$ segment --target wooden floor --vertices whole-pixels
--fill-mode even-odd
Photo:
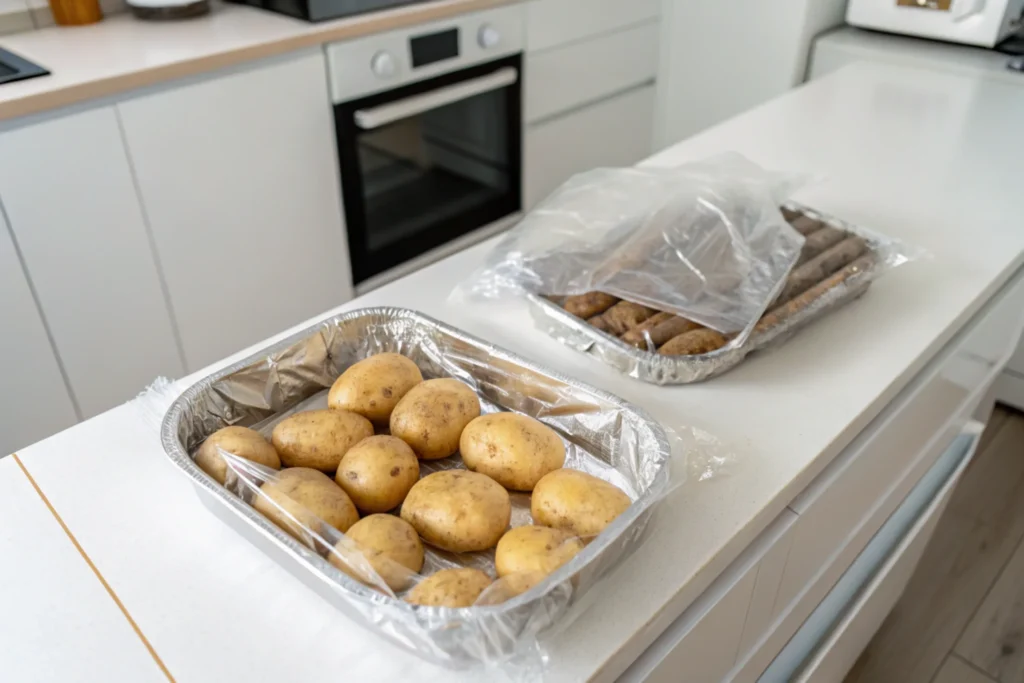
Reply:
[[[997,408],[989,423],[976,456],[959,484],[915,573],[899,602],[846,678],[846,683],[1024,683],[1024,476],[1024,415]]]

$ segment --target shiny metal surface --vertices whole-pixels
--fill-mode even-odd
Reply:
[[[162,423],[161,439],[169,459],[194,483],[203,501],[229,524],[345,612],[428,659],[454,668],[507,660],[535,647],[537,636],[551,627],[600,577],[638,543],[652,511],[652,504],[669,489],[670,443],[663,429],[641,410],[609,394],[544,368],[418,313],[398,308],[362,309],[335,316],[215,374],[188,388],[169,408]],[[265,430],[290,411],[315,405],[345,367],[369,355],[387,351],[401,353],[414,360],[427,378],[450,375],[474,387],[486,412],[513,410],[538,418],[556,430],[567,444],[567,464],[618,484],[635,503],[577,556],[533,589],[501,605],[455,609],[416,607],[374,591],[337,570],[322,557],[277,528],[247,504],[199,470],[190,455],[209,434],[226,425],[243,425]],[[435,564],[455,563],[493,568],[491,553],[457,556],[433,554]],[[514,501],[513,526],[529,522],[528,503]],[[457,455],[439,466],[460,467]],[[438,469],[424,466],[423,475]]]
[[[826,224],[865,238],[876,257],[874,267],[850,278],[784,322],[763,332],[756,332],[741,346],[730,345],[706,354],[684,356],[664,356],[634,347],[593,327],[585,321],[569,313],[555,303],[537,295],[526,295],[533,317],[540,328],[569,347],[593,356],[631,377],[659,385],[684,384],[701,381],[728,371],[743,361],[746,356],[773,343],[779,343],[808,323],[862,295],[874,279],[887,269],[907,259],[901,248],[882,237],[842,220],[794,202],[786,202],[784,206],[822,221]]]

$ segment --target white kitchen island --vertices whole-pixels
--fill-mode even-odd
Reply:
[[[1017,343],[1024,312],[1022,279],[1024,194],[1019,191],[1019,160],[1024,157],[1024,92],[998,83],[924,71],[854,65],[705,132],[654,157],[650,163],[671,164],[734,149],[769,167],[810,171],[823,178],[796,197],[803,202],[926,248],[932,257],[901,268],[874,284],[866,296],[722,377],[695,386],[659,388],[629,379],[535,330],[525,307],[466,307],[447,302],[449,291],[479,263],[490,243],[473,248],[331,311],[381,305],[411,307],[641,405],[667,426],[693,425],[721,438],[738,457],[728,477],[679,487],[662,504],[643,547],[605,579],[585,614],[547,644],[550,656],[546,680],[755,681],[909,492],[937,463],[974,413],[984,411],[984,394]],[[399,649],[346,618],[212,515],[163,455],[156,417],[131,404],[109,411],[0,461],[0,640],[0,671],[11,681],[370,681],[457,680],[455,676]],[[869,592],[837,632],[818,662],[809,680],[833,679],[892,601],[940,510],[961,459]],[[183,388],[224,362],[178,383]]]

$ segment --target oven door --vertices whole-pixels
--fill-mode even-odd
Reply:
[[[507,216],[521,210],[521,57],[516,55],[334,106],[342,188],[353,276],[356,284]]]

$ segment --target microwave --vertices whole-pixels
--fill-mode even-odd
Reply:
[[[1020,26],[1024,0],[848,0],[846,20],[851,25],[863,28],[992,48],[1017,31]]]

